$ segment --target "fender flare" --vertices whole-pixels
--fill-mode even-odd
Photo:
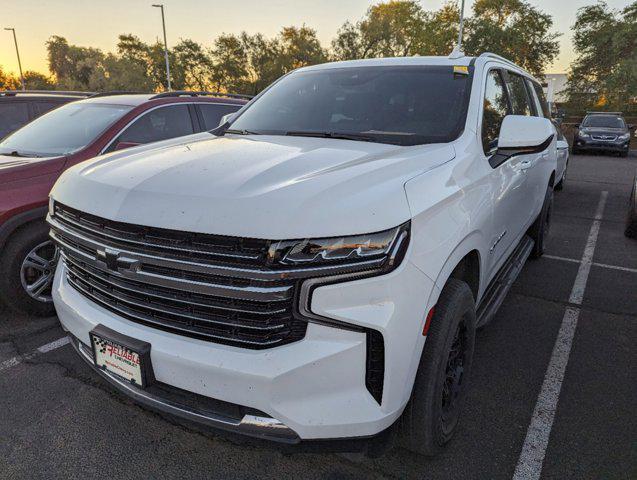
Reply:
[[[44,221],[48,212],[48,206],[43,206],[17,214],[12,217],[2,225],[0,225],[0,249],[3,248],[8,238],[19,228],[35,220],[40,219]]]
[[[468,234],[454,249],[448,256],[435,281],[436,290],[438,297],[444,286],[456,267],[464,257],[474,250],[478,252],[478,260],[480,268],[479,277],[479,283],[477,303],[484,292],[486,280],[485,276],[486,272],[485,263],[485,254],[480,250],[480,245],[483,241],[484,236],[481,232],[476,230]],[[429,300],[431,305],[435,304],[439,298]]]

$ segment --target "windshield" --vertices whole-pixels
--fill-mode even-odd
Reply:
[[[625,128],[625,123],[621,117],[605,115],[596,115],[592,116],[589,116],[585,118],[582,124],[583,127],[619,128]]]
[[[455,74],[452,66],[381,66],[299,71],[284,78],[270,88],[231,125],[229,132],[281,135],[319,136],[404,145],[447,142],[457,138],[464,126],[470,90],[471,74]]]
[[[109,126],[133,108],[129,106],[91,103],[69,103],[42,116],[18,130],[0,142],[0,154],[12,154],[22,156],[58,156],[72,154],[88,145]]]

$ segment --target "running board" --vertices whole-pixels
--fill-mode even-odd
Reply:
[[[477,311],[477,319],[476,324],[477,328],[481,328],[491,321],[499,309],[511,287],[521,271],[533,248],[534,242],[529,236],[525,235],[491,282],[484,293]]]

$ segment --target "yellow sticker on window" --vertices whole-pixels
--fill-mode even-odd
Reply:
[[[459,74],[468,75],[469,71],[467,66],[454,66],[453,69],[454,74]]]

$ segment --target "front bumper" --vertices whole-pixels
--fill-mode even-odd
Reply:
[[[630,139],[622,141],[602,141],[591,139],[582,139],[578,137],[575,141],[574,145],[581,150],[591,150],[610,151],[623,152],[628,151],[629,147]]]
[[[138,402],[199,423],[248,435],[291,443],[307,440],[367,437],[377,434],[390,427],[400,415],[409,398],[424,339],[420,334],[429,297],[434,288],[433,283],[407,260],[400,267],[387,275],[316,288],[312,301],[312,313],[382,332],[385,344],[385,373],[382,403],[378,404],[366,387],[366,334],[362,332],[311,323],[303,340],[266,350],[249,350],[181,336],[147,327],[117,316],[82,296],[66,280],[65,265],[61,262],[56,274],[53,296],[61,323],[74,339],[76,347],[85,360],[90,331],[99,324],[151,344],[151,360],[157,382],[183,391],[259,412],[228,420],[208,411],[203,413],[187,403],[175,405],[160,395],[155,398],[146,391],[126,384],[115,377],[105,379]]]

